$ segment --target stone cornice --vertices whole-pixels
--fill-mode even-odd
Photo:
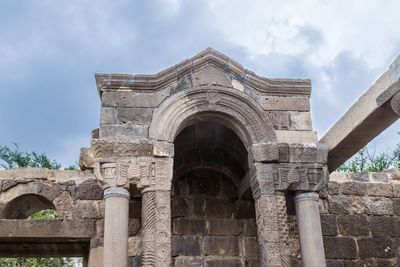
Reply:
[[[231,75],[232,78],[242,83],[247,87],[264,94],[280,96],[310,96],[311,90],[311,81],[304,79],[271,79],[262,77],[247,69],[230,58],[211,48],[208,48],[191,58],[181,62],[156,74],[148,75],[139,74],[135,75],[129,74],[94,74],[100,97],[103,91],[115,91],[113,90],[128,91],[136,90],[143,91],[152,91],[160,89],[177,82],[185,76],[194,72],[207,65],[211,65],[222,70]]]

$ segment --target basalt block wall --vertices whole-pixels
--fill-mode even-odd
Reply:
[[[230,180],[222,175],[198,172],[197,174],[187,174],[174,181],[171,199],[172,215],[172,256],[174,266],[259,266],[259,255],[255,220],[254,201],[250,198],[238,200],[235,187]],[[332,173],[328,187],[320,193],[320,210],[326,257],[328,266],[400,266],[400,171],[382,173]],[[0,171],[0,196],[1,232],[3,236],[26,217],[32,210],[53,207],[58,211],[59,219],[57,225],[67,222],[71,225],[79,225],[79,232],[66,229],[57,230],[57,236],[49,236],[56,239],[61,235],[77,235],[87,237],[87,249],[98,249],[101,256],[103,236],[104,203],[102,199],[102,190],[95,180],[90,179],[94,175],[89,171],[51,171],[39,168],[35,173],[17,169],[13,171]],[[129,256],[130,266],[140,266],[141,244],[141,198],[136,189],[131,188],[129,235]],[[287,199],[291,254],[293,266],[301,266],[295,213],[292,204],[292,196],[289,192]],[[51,222],[44,221],[39,228],[29,228],[21,223],[20,233],[35,230],[35,237],[51,235]],[[33,206],[35,199],[21,199],[20,196],[36,196],[49,200],[47,205],[45,201],[39,202],[38,207]],[[10,254],[15,247],[8,244]],[[30,210],[26,208],[27,200],[30,204]]]
[[[320,193],[320,205],[321,221],[327,265],[331,267],[364,266],[400,266],[400,175],[398,171],[382,173],[331,173],[328,188]],[[289,207],[289,218],[291,251],[293,259],[293,266],[301,266],[300,260],[296,220],[293,209]]]

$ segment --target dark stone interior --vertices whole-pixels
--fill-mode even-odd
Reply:
[[[172,220],[172,253],[174,266],[260,266],[255,216],[254,200],[250,198],[244,199],[239,199],[237,189],[240,182],[248,170],[247,152],[242,142],[233,131],[218,123],[198,122],[183,129],[175,140],[174,177],[171,200]]]

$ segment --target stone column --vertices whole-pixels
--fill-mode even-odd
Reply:
[[[319,197],[317,193],[306,192],[308,193],[298,193],[294,199],[296,204],[296,213],[298,226],[301,258],[303,267],[325,267],[326,265],[321,226],[319,208]]]
[[[151,267],[164,267],[171,266],[171,237],[170,194],[170,190],[154,190],[150,191],[144,191],[142,198],[142,266]]]
[[[130,194],[126,189],[120,188],[109,188],[104,191],[105,209],[104,236],[104,240],[103,267],[113,267],[117,266],[122,267],[126,267],[128,262],[128,231],[129,209],[129,204]]]

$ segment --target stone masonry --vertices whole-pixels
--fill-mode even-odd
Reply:
[[[338,266],[397,266],[397,199],[396,174],[332,174],[329,184],[330,167],[340,162],[335,155],[343,148],[346,153],[342,160],[349,157],[349,141],[356,136],[360,141],[357,145],[367,141],[380,131],[374,130],[360,137],[359,133],[376,119],[387,118],[379,129],[383,129],[398,118],[399,100],[396,61],[388,74],[392,80],[366,94],[368,106],[363,114],[366,122],[353,122],[361,127],[345,129],[345,137],[335,128],[319,142],[312,126],[310,111],[311,81],[296,79],[271,79],[260,77],[219,52],[210,48],[155,75],[95,74],[101,105],[99,128],[92,131],[91,147],[81,149],[79,172],[28,168],[0,171],[0,257],[18,257],[79,256],[84,258],[84,266],[126,267],[131,266],[161,267],[166,266],[260,266],[264,267],[295,266],[313,267]],[[30,215],[44,209],[55,209],[60,217],[56,220],[26,220]],[[348,121],[355,117],[352,110],[343,120]]]

